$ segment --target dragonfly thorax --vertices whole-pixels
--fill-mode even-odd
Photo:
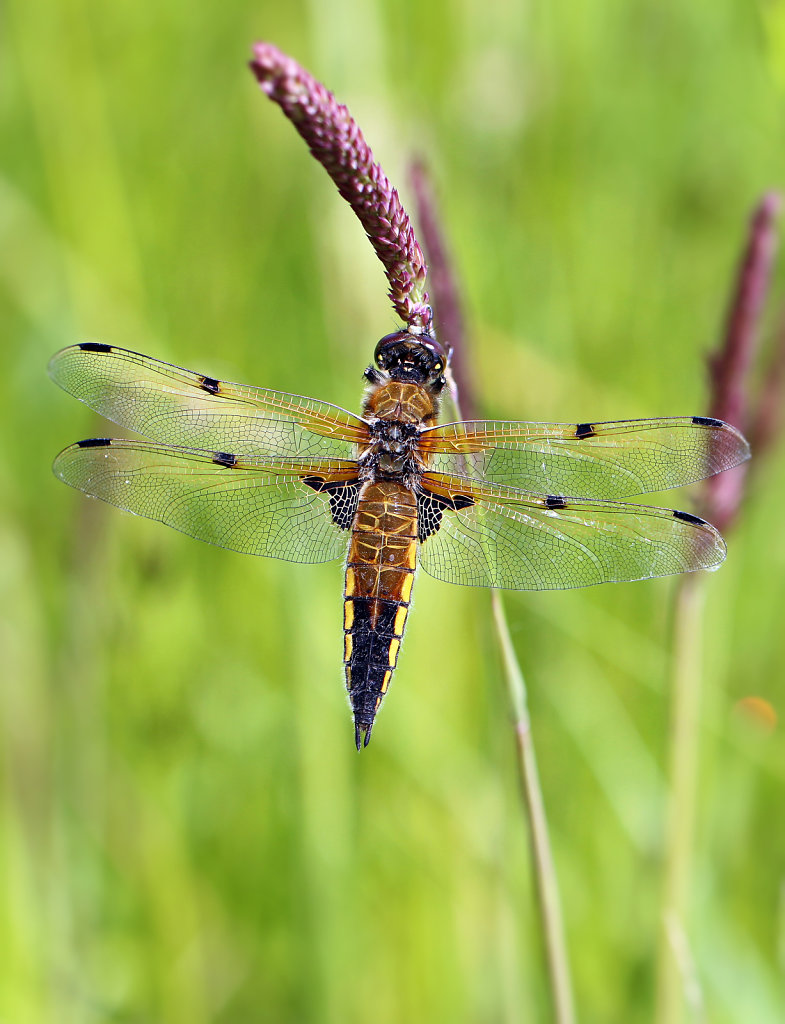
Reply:
[[[432,425],[435,421],[437,409],[435,399],[428,389],[419,384],[388,380],[371,388],[365,400],[364,411],[366,417],[372,419],[397,422],[403,424]]]
[[[363,478],[371,480],[393,478],[402,480],[409,486],[413,486],[423,471],[422,461],[417,452],[418,440],[420,429],[418,424],[408,421],[374,418],[370,423],[370,443],[359,459]]]

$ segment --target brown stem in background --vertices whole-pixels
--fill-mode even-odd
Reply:
[[[308,145],[312,155],[321,163],[357,216],[384,267],[389,284],[389,296],[397,313],[414,334],[429,330],[432,314],[425,286],[427,267],[411,223],[397,193],[378,164],[359,127],[345,106],[337,102],[333,94],[290,57],[271,44],[260,42],[255,45],[251,69],[265,94],[277,103]]]
[[[525,680],[513,646],[506,616],[499,592],[495,589],[491,595],[494,622],[503,660],[504,673],[516,742],[517,765],[523,802],[522,806],[531,845],[535,885],[542,926],[549,983],[557,1024],[575,1024],[575,1014],[557,876],[551,847],[528,707]],[[467,371],[465,333],[459,293],[451,267],[424,166],[419,162],[411,170],[418,207],[418,213],[429,258],[439,321],[448,333],[447,342],[451,350],[457,386],[453,395],[459,417],[465,409],[475,409],[470,376]]]
[[[428,255],[434,308],[438,317],[437,327],[441,342],[449,350],[454,400],[460,405],[464,417],[471,420],[476,418],[476,409],[466,361],[465,326],[460,303],[458,285],[448,258],[432,189],[423,163],[418,160],[413,163],[410,169],[410,176],[417,206],[417,217],[426,251]]]
[[[747,400],[745,389],[746,375],[754,353],[758,337],[761,313],[768,291],[772,267],[777,245],[776,220],[781,207],[781,199],[778,193],[772,191],[764,195],[753,212],[750,222],[747,242],[740,264],[726,319],[723,345],[717,354],[711,356],[709,365],[712,387],[710,415],[723,419],[742,429],[746,428]]]
[[[785,312],[780,317],[773,351],[766,371],[754,414],[751,418],[748,433],[749,439],[757,461],[766,452],[782,429],[783,415],[783,394],[785,390]]]
[[[772,268],[777,246],[776,220],[781,206],[781,197],[773,190],[762,197],[751,217],[746,245],[740,264],[727,315],[723,343],[718,352],[708,358],[711,384],[710,415],[727,421],[743,430],[747,428],[749,419],[748,374],[757,347],[762,309],[769,289]],[[722,531],[729,527],[737,515],[743,496],[747,471],[746,464],[707,480],[705,491],[705,509],[707,516]]]

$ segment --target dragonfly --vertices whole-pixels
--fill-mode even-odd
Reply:
[[[381,338],[365,374],[366,390],[361,415],[312,398],[227,382],[108,344],[87,342],[63,349],[51,359],[50,374],[59,386],[100,414],[144,439],[91,438],[66,447],[52,466],[62,482],[127,511],[159,521],[200,540],[235,551],[303,563],[345,559],[343,607],[345,681],[353,714],[357,750],[366,744],[397,664],[418,569],[452,584],[520,590],[571,588],[718,568],[727,551],[714,526],[690,512],[626,503],[622,499],[691,483],[736,466],[749,457],[749,446],[739,430],[719,419],[697,416],[572,423],[487,420],[438,423],[439,407],[447,381],[449,353],[434,336],[400,330]]]

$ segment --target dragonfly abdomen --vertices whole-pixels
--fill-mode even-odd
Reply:
[[[357,745],[368,744],[372,725],[395,668],[411,599],[417,552],[417,505],[415,495],[399,481],[387,480],[363,485],[353,525],[347,562],[344,598],[345,653],[344,658],[347,686],[354,714]]]

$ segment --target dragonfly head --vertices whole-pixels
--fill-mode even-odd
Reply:
[[[405,331],[399,331],[387,335],[378,342],[374,355],[376,366],[394,380],[416,383],[426,386],[441,385],[448,360],[447,352],[436,339],[426,333],[415,335]]]

